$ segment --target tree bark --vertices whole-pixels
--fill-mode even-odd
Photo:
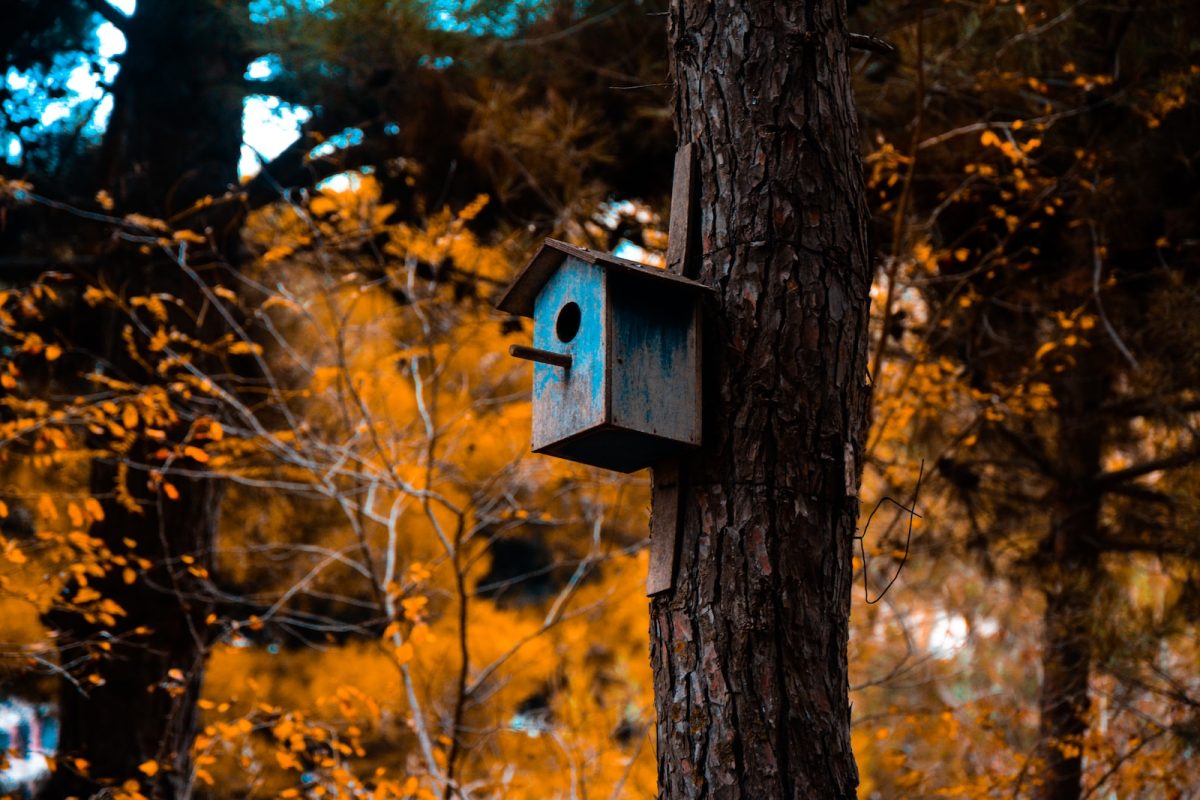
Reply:
[[[1088,727],[1087,713],[1089,706],[1088,691],[1091,663],[1090,632],[1090,581],[1085,574],[1065,576],[1061,585],[1047,594],[1044,621],[1042,658],[1043,681],[1040,699],[1040,746],[1042,773],[1037,793],[1040,800],[1079,800],[1082,784],[1082,741]]]
[[[861,449],[869,405],[867,370],[869,264],[866,215],[856,119],[847,64],[844,4],[833,0],[747,0],[735,4],[674,0],[670,17],[670,53],[676,90],[675,119],[680,143],[696,142],[699,150],[700,280],[718,289],[718,300],[705,312],[705,447],[680,465],[681,524],[677,576],[672,589],[656,596],[651,607],[651,639],[656,698],[660,796],[667,798],[854,798],[858,776],[850,744],[846,648]]]
[[[1088,691],[1092,658],[1092,623],[1093,601],[1098,581],[1101,493],[1096,484],[1106,433],[1099,411],[1102,399],[1108,396],[1106,371],[1097,363],[1083,363],[1074,375],[1061,381],[1055,390],[1059,411],[1057,438],[1059,480],[1052,514],[1047,573],[1043,586],[1046,598],[1043,625],[1042,669],[1043,677],[1039,706],[1041,772],[1036,794],[1042,800],[1078,800],[1082,790],[1082,743],[1088,728]]]

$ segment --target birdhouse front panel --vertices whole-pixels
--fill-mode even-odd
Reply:
[[[606,365],[607,315],[605,311],[605,272],[577,258],[568,257],[547,281],[534,302],[534,346],[539,349],[571,356],[571,366],[567,369],[544,363],[534,364],[532,448],[537,451],[581,432],[603,424],[606,420],[607,374]]]

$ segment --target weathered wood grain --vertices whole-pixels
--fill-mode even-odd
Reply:
[[[667,269],[679,275],[690,276],[694,270],[694,254],[697,249],[695,240],[697,229],[695,222],[695,205],[697,153],[695,144],[688,142],[679,148],[675,157],[670,210],[668,247],[666,259]]]
[[[610,277],[611,335],[610,421],[620,428],[652,434],[690,445],[700,445],[701,430],[697,404],[698,360],[694,328],[694,300],[618,275]]]
[[[657,463],[652,470],[652,491],[651,541],[647,585],[648,597],[672,589],[676,565],[679,502],[678,479],[679,461],[671,459]],[[676,151],[672,186],[667,259],[667,269],[675,274],[688,275],[694,273],[696,248],[695,241],[698,230],[695,219],[697,147],[689,141]],[[690,332],[690,345],[696,349],[694,386],[695,440],[699,445],[702,427],[701,378],[699,355],[699,308],[694,311],[696,317]]]
[[[676,555],[677,532],[679,517],[679,468],[677,460],[672,459],[656,463],[653,472],[654,485],[652,499],[649,565],[646,588],[647,596],[670,590],[673,584]]]
[[[535,451],[590,428],[603,424],[606,420],[607,369],[606,364],[607,315],[604,308],[606,295],[606,272],[574,257],[567,257],[549,278],[538,295],[534,315],[534,348],[570,355],[573,363],[570,370],[541,363],[534,363],[533,400],[534,404],[532,446]],[[581,314],[579,329],[570,342],[561,342],[555,334],[555,322],[563,306],[572,301],[578,306]]]

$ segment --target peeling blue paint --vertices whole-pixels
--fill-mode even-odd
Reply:
[[[602,423],[605,416],[605,274],[603,270],[574,258],[567,258],[542,289],[535,302],[534,347],[570,355],[573,360],[570,370],[538,363],[534,365],[534,412],[533,445],[536,449]],[[555,332],[555,323],[560,310],[569,302],[577,303],[581,312],[580,329],[568,344],[559,341]]]

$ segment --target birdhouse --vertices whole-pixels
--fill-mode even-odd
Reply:
[[[534,361],[532,447],[533,451],[623,472],[638,470],[701,444],[701,410],[699,300],[708,287],[673,273],[548,238],[497,304],[502,311],[534,319],[533,347],[512,346],[512,355]]]

